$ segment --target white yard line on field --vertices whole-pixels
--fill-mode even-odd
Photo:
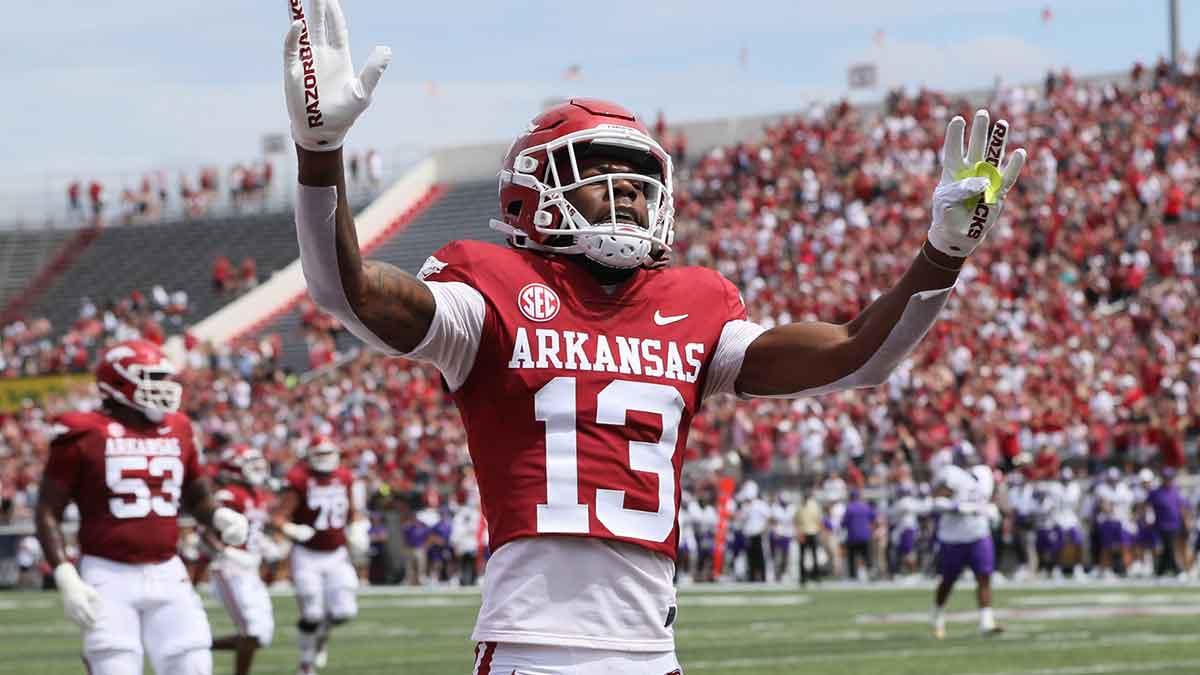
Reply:
[[[896,650],[890,649],[870,650],[860,649],[854,653],[764,657],[745,657],[684,662],[686,671],[760,668],[768,666],[841,663],[865,660],[895,660],[913,657],[931,657],[939,660],[949,656],[981,653],[980,644],[1003,644],[1004,639],[994,639],[986,643],[980,637],[980,642],[973,646],[945,646],[931,639],[928,647]],[[1135,644],[1195,643],[1196,639],[1193,635],[1154,635],[1143,633],[1135,633],[1065,645],[1060,641],[1030,644],[1026,643],[1020,646],[1021,653],[1049,651],[1059,652],[1073,648],[1094,650],[1099,648]],[[1019,671],[1023,675],[1031,671]],[[981,673],[977,675],[992,675]]]
[[[1200,593],[1186,591],[1181,589],[1173,593],[1157,593],[1142,595],[1125,592],[1073,593],[1052,593],[1018,597],[1007,600],[1006,604],[1032,607],[1038,606],[1085,605],[1154,605],[1195,603],[1200,600]]]
[[[1104,663],[1085,666],[1073,666],[1031,670],[1007,671],[999,673],[989,672],[981,672],[973,675],[1101,675],[1113,673],[1121,674],[1139,672],[1151,672],[1184,668],[1200,668],[1200,660],[1191,660],[1154,662],[1118,663]]]
[[[1184,605],[1114,606],[1043,607],[1030,609],[1014,608],[996,609],[996,617],[1002,620],[1014,621],[1033,620],[1053,621],[1072,620],[1086,620],[1156,616],[1200,616],[1200,604]],[[885,625],[926,623],[930,620],[928,611],[916,611],[878,614],[861,614],[855,617],[855,623],[862,625]],[[969,622],[977,620],[979,612],[969,610],[947,613],[946,620],[950,622]]]

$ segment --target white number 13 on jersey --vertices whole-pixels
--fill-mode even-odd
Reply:
[[[662,420],[662,435],[657,443],[629,441],[629,466],[632,470],[653,473],[658,477],[658,510],[653,512],[624,508],[625,490],[597,489],[595,503],[597,519],[615,535],[654,542],[664,542],[675,525],[675,477],[673,460],[684,403],[681,393],[672,386],[616,379],[603,389],[597,397],[597,424],[625,426],[627,411],[638,411],[659,414]],[[547,503],[537,505],[537,529],[539,533],[585,534],[589,531],[588,505],[579,503],[576,403],[576,378],[557,376],[535,394],[535,417],[546,425],[546,457]]]

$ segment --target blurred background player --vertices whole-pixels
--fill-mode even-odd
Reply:
[[[319,435],[308,444],[304,460],[288,472],[278,507],[272,514],[273,526],[295,543],[291,555],[291,573],[300,612],[298,624],[299,670],[300,675],[309,675],[327,663],[327,645],[332,627],[349,621],[357,615],[356,590],[359,582],[347,545],[359,555],[369,548],[369,522],[356,516],[351,497],[353,478],[349,470],[341,466],[340,451],[331,441]]]
[[[1133,513],[1134,495],[1129,486],[1124,482],[1121,470],[1116,467],[1109,467],[1104,475],[1104,480],[1095,487],[1096,527],[1099,533],[1100,559],[1099,570],[1101,575],[1107,578],[1114,578],[1119,574],[1124,575],[1128,571],[1132,561],[1132,554],[1131,550],[1135,532]]]
[[[782,581],[787,573],[789,566],[792,543],[795,536],[795,519],[796,507],[785,493],[781,492],[776,495],[771,507],[771,556],[773,568],[773,580]]]
[[[1069,467],[1063,467],[1059,474],[1059,497],[1055,513],[1055,525],[1059,532],[1060,545],[1059,562],[1062,572],[1082,579],[1083,575],[1082,563],[1083,559],[1084,545],[1080,515],[1082,507],[1082,491],[1075,479],[1074,471]]]
[[[869,548],[876,523],[877,515],[873,506],[864,500],[860,490],[854,488],[850,493],[850,499],[846,506],[840,525],[844,533],[846,554],[846,578],[868,581],[870,573],[870,561]]]
[[[1061,531],[1057,525],[1057,513],[1061,487],[1057,482],[1044,481],[1035,484],[1033,492],[1033,518],[1035,530],[1035,547],[1037,558],[1037,571],[1048,576],[1053,576],[1060,572],[1058,562],[1061,551]]]
[[[892,566],[896,573],[912,579],[917,573],[916,543],[919,529],[919,517],[929,511],[928,505],[915,495],[911,484],[901,484],[896,491],[896,498],[891,507],[889,514],[889,520],[891,527]]]
[[[99,411],[68,413],[60,417],[42,481],[35,515],[38,537],[62,596],[67,617],[83,629],[83,659],[88,672],[94,675],[136,675],[142,672],[144,653],[158,675],[207,675],[212,672],[211,635],[207,617],[177,552],[180,507],[214,530],[225,544],[239,545],[246,540],[248,525],[244,516],[215,503],[200,467],[190,419],[178,412],[183,387],[172,379],[176,371],[155,343],[137,340],[117,344],[102,354],[95,377],[104,399]],[[80,513],[79,545],[82,553],[78,571],[67,559],[61,523],[65,507],[74,500]]]
[[[995,556],[990,522],[997,517],[995,505],[991,503],[995,480],[991,468],[980,464],[974,453],[961,447],[954,454],[954,463],[944,466],[936,476],[932,507],[934,512],[939,514],[938,537],[940,544],[939,584],[935,592],[935,606],[932,619],[934,637],[945,638],[945,622],[944,607],[956,581],[966,567],[970,567],[975,577],[977,586],[977,601],[980,613],[979,630],[985,636],[1003,631],[995,620],[992,606],[991,577],[995,569]]]
[[[1185,578],[1185,571],[1191,569],[1191,562],[1188,558],[1187,534],[1189,530],[1189,515],[1187,505],[1175,484],[1176,470],[1167,466],[1162,472],[1161,483],[1151,489],[1147,497],[1147,505],[1154,515],[1154,521],[1158,538],[1161,548],[1155,570],[1157,576],[1172,574]]]
[[[262,554],[261,546],[268,519],[271,494],[263,487],[269,475],[269,465],[260,451],[246,444],[237,444],[225,449],[221,454],[217,479],[218,487],[215,497],[220,504],[246,516],[249,523],[249,534],[244,546],[220,546],[218,541],[206,541],[208,545],[219,552],[211,568],[212,591],[228,612],[237,631],[234,635],[214,638],[212,648],[216,650],[231,650],[235,652],[235,675],[249,675],[256,650],[271,645],[275,625],[271,600],[261,576]]]
[[[800,545],[798,558],[801,585],[806,585],[810,579],[815,582],[820,582],[820,559],[818,553],[823,527],[824,513],[814,487],[805,491],[796,512],[796,530]]]

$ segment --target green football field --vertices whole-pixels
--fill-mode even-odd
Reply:
[[[1002,636],[985,639],[976,635],[972,590],[961,588],[951,602],[947,639],[938,643],[929,636],[926,622],[931,593],[927,587],[830,588],[808,591],[737,587],[681,591],[677,649],[686,673],[795,673],[997,674],[1200,673],[1200,588],[1188,586],[1070,585],[1055,588],[1003,587],[997,592],[999,616],[1009,630]],[[479,598],[470,592],[364,593],[358,620],[334,633],[326,674],[468,674],[473,646],[467,639]],[[78,633],[62,618],[56,593],[10,592],[0,594],[0,673],[51,675],[81,672]],[[277,628],[275,645],[260,654],[255,673],[293,673],[295,666],[295,605],[287,595],[275,597]],[[207,602],[216,635],[229,631],[231,624],[219,606]],[[218,653],[215,673],[232,673],[230,656]]]

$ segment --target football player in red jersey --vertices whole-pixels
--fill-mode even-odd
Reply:
[[[178,411],[183,387],[171,379],[176,371],[154,343],[138,340],[120,343],[103,352],[95,376],[105,402],[99,411],[68,413],[57,420],[58,435],[52,439],[35,515],[38,536],[64,602],[66,615],[83,629],[83,660],[92,675],[141,674],[144,652],[159,675],[182,673],[207,675],[212,671],[211,635],[207,617],[176,552],[180,506],[217,533],[226,544],[240,544],[247,538],[247,518],[213,501],[207,479],[202,477],[190,419]],[[80,513],[79,543],[82,554],[78,571],[67,559],[61,525],[63,510],[74,500]]]
[[[261,576],[261,542],[268,519],[268,509],[271,495],[263,486],[269,476],[269,465],[260,451],[246,444],[235,444],[223,449],[218,465],[216,500],[222,505],[245,515],[249,523],[249,534],[243,546],[224,546],[210,538],[208,544],[220,552],[211,568],[212,590],[233,620],[237,634],[213,639],[212,649],[217,650],[231,650],[235,652],[235,675],[248,675],[256,650],[269,646],[273,639],[274,625],[273,609],[269,595]]]
[[[285,91],[298,158],[297,234],[310,296],[364,342],[385,354],[427,361],[439,368],[464,419],[493,551],[476,628],[476,674],[520,672],[663,674],[680,668],[674,653],[675,592],[672,584],[683,449],[692,418],[708,395],[787,397],[811,396],[882,383],[931,327],[952,291],[962,264],[998,219],[1004,195],[1015,183],[1025,156],[1021,149],[1001,168],[1008,126],[977,112],[965,156],[962,117],[948,125],[928,238],[900,280],[847,324],[804,322],[766,328],[749,322],[737,288],[713,270],[662,266],[673,242],[672,160],[631,112],[608,102],[575,98],[539,114],[509,148],[499,173],[500,218],[491,225],[510,235],[507,248],[469,241],[452,242],[429,258],[417,278],[382,262],[362,260],[348,202],[340,148],[351,125],[366,108],[391,56],[378,47],[358,74],[351,64],[346,23],[337,0],[313,0],[313,14],[306,18],[301,0],[291,0],[293,23],[285,42]],[[997,184],[976,174],[986,161],[996,170]]]
[[[301,616],[298,622],[299,674],[306,675],[325,665],[327,658],[326,646],[332,627],[347,622],[357,615],[356,590],[359,582],[347,546],[358,556],[369,548],[369,522],[357,518],[352,499],[353,478],[349,470],[341,466],[339,450],[328,438],[318,436],[309,442],[304,463],[298,464],[289,471],[279,505],[272,515],[273,525],[295,543],[291,555],[291,572]]]

